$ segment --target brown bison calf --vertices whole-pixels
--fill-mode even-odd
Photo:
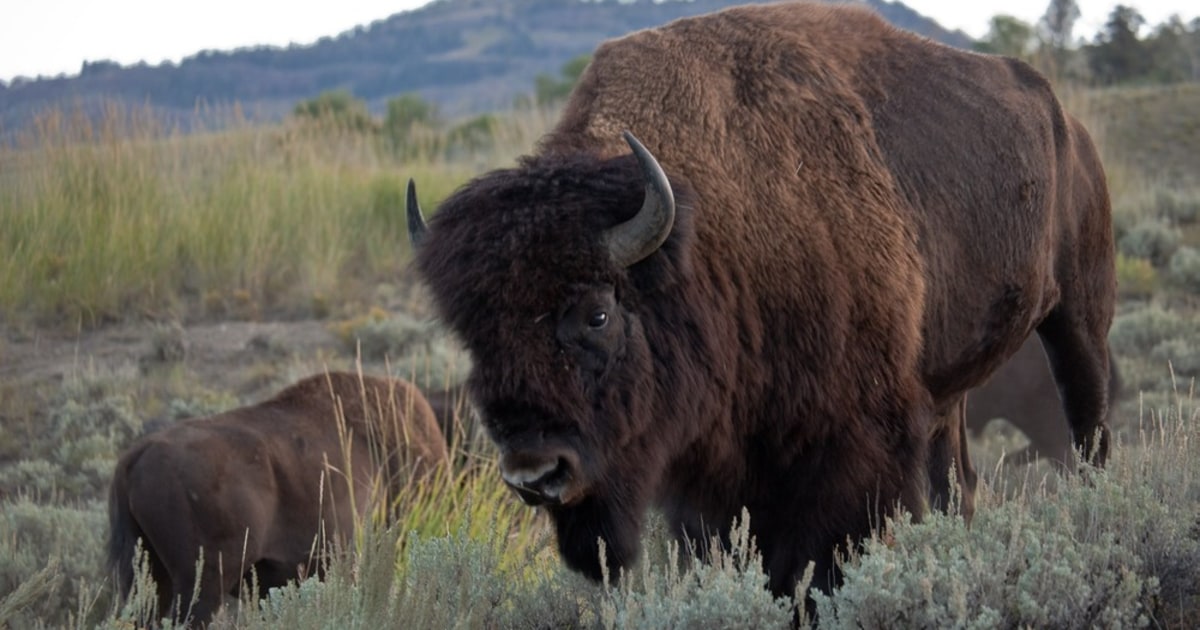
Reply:
[[[158,591],[159,614],[205,624],[228,595],[236,594],[253,569],[263,590],[320,570],[321,554],[345,542],[377,503],[447,459],[446,447],[429,405],[415,387],[405,381],[334,372],[307,377],[267,401],[204,418],[188,419],[142,437],[126,450],[118,462],[110,492],[108,562],[123,600],[132,588],[136,543],[141,538]]]

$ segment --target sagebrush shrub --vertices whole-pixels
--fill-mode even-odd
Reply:
[[[1200,293],[1200,249],[1188,246],[1179,248],[1170,258],[1169,271],[1171,279],[1181,287],[1193,293]]]
[[[1180,224],[1187,224],[1195,222],[1200,216],[1200,191],[1187,191],[1165,188],[1156,191],[1155,202],[1159,215]]]
[[[1153,305],[1119,315],[1113,321],[1109,335],[1110,343],[1119,354],[1136,355],[1145,354],[1162,342],[1174,338],[1195,336],[1200,329],[1197,322],[1183,317],[1178,313]]]
[[[1146,259],[1131,257],[1118,251],[1115,263],[1119,295],[1124,298],[1146,299],[1152,296],[1158,286],[1158,273],[1152,264]]]
[[[1164,364],[1169,363],[1173,372],[1177,376],[1189,378],[1200,376],[1200,348],[1192,339],[1174,338],[1159,343],[1152,349],[1150,355],[1152,359]]]
[[[1150,260],[1156,267],[1162,267],[1166,265],[1178,247],[1180,238],[1179,230],[1161,219],[1144,219],[1136,224],[1123,235],[1118,242],[1118,250],[1128,256]]]
[[[23,458],[0,471],[0,495],[28,492],[47,500],[79,499],[84,500],[100,498],[107,487],[120,449],[142,431],[142,421],[134,411],[132,399],[127,395],[110,395],[102,392],[91,392],[100,397],[94,400],[69,398],[52,401],[46,419],[45,431],[30,442],[22,452]]]
[[[41,505],[27,498],[18,498],[0,503],[0,600],[15,592],[34,576],[41,574],[43,592],[28,598],[23,608],[9,612],[9,619],[0,619],[0,627],[24,628],[34,627],[39,623],[52,627],[65,627],[70,619],[92,623],[108,612],[111,590],[104,582],[103,557],[107,528],[107,519],[104,504],[97,502],[76,506]]]
[[[1073,500],[1010,501],[998,506],[977,511],[969,529],[957,517],[934,513],[919,524],[905,518],[891,523],[886,535],[866,541],[863,551],[845,565],[846,583],[829,595],[814,595],[820,628],[958,627],[969,628],[1022,627],[1086,628],[1095,627],[1141,627],[1147,625],[1158,580],[1143,573],[1143,561],[1122,535],[1128,528],[1107,522],[1095,528],[1092,521],[1075,516]],[[1073,498],[1084,503],[1100,497],[1089,496]]]
[[[681,555],[681,545],[671,539],[659,545],[665,547],[659,558],[645,557],[640,564],[624,571],[616,585],[608,587],[600,604],[600,625],[606,629],[623,628],[790,628],[796,603],[790,598],[775,599],[767,588],[768,577],[762,566],[762,558],[750,533],[750,517],[744,509],[739,523],[735,522],[730,535],[730,545],[727,549],[716,540],[696,542],[708,545],[707,562],[689,561]],[[802,593],[808,580],[803,580],[798,590]]]

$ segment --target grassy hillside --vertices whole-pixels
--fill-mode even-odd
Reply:
[[[117,610],[101,566],[105,490],[118,452],[148,426],[248,403],[302,375],[329,368],[398,373],[431,387],[461,378],[466,359],[422,319],[426,301],[408,276],[402,205],[405,180],[417,177],[427,210],[469,176],[525,153],[554,117],[550,111],[503,116],[485,149],[446,156],[423,144],[403,152],[369,134],[327,125],[255,125],[231,109],[217,131],[187,134],[157,125],[144,112],[115,106],[98,123],[68,111],[46,117],[0,154],[0,533],[0,627],[133,627],[150,619],[144,596]],[[1122,299],[1112,337],[1129,394],[1116,418],[1119,444],[1110,469],[1084,477],[1060,475],[1043,464],[1019,469],[996,463],[1021,445],[1021,437],[999,426],[972,447],[984,478],[977,518],[970,529],[954,518],[935,516],[922,523],[892,522],[848,562],[846,587],[816,601],[821,627],[1196,627],[1200,616],[1200,426],[1191,392],[1200,364],[1200,182],[1196,182],[1197,91],[1192,87],[1066,92],[1067,105],[1094,129],[1110,171],[1121,254]],[[399,503],[400,524],[361,532],[358,554],[335,563],[328,579],[276,591],[261,607],[250,603],[227,620],[229,627],[531,627],[686,627],[751,623],[757,627],[787,627],[794,600],[771,600],[750,539],[696,567],[652,531],[646,559],[619,583],[597,588],[560,567],[544,519],[520,505],[500,483],[488,442],[466,432],[458,436],[456,465],[440,482]],[[295,329],[237,340],[232,352],[217,356],[210,347],[235,335],[235,324],[287,324],[271,320],[309,320],[332,341],[306,346]],[[65,371],[43,372],[38,362],[58,338],[68,339]],[[93,354],[97,339],[149,348],[140,356]]]
[[[1087,116],[1101,126],[1108,161],[1133,170],[1150,182],[1180,188],[1200,186],[1200,113],[1200,83],[1183,83],[1170,86],[1110,88],[1089,92],[1083,101]]]

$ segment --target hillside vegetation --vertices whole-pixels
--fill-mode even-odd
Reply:
[[[187,126],[195,125],[197,105],[224,105],[239,101],[257,119],[280,120],[296,101],[330,90],[345,90],[366,101],[375,112],[382,111],[386,100],[404,93],[417,92],[454,116],[506,108],[526,92],[538,74],[554,72],[570,59],[591,52],[603,40],[684,17],[706,13],[737,4],[744,0],[589,0],[439,0],[419,9],[389,16],[308,45],[248,48],[231,51],[203,51],[176,64],[122,66],[107,60],[90,60],[75,77],[21,78],[7,85],[0,81],[0,133],[22,128],[45,108],[80,105],[92,113],[105,100],[116,99],[131,105],[148,105],[162,119]],[[970,46],[969,37],[948,31],[899,2],[868,0],[886,19],[902,27],[957,46]],[[223,122],[200,116],[200,124]]]

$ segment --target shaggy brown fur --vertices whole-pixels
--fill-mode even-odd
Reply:
[[[1088,445],[1105,420],[1108,331],[1115,289],[1109,207],[1101,166],[1083,128],[1064,114],[1046,81],[1022,62],[952,49],[898,30],[860,8],[799,3],[735,8],[636,33],[601,45],[577,86],[558,125],[517,168],[481,175],[446,200],[421,238],[416,262],[445,321],[460,335],[474,359],[468,389],[484,424],[501,449],[501,473],[524,500],[547,506],[565,563],[594,578],[602,576],[597,540],[603,540],[612,572],[635,559],[645,510],[662,507],[675,530],[701,541],[712,530],[723,531],[746,505],[775,593],[787,593],[811,560],[821,588],[832,585],[834,547],[862,536],[898,505],[921,513],[931,476],[935,502],[946,503],[950,465],[966,471],[963,398],[1037,330],[1048,343],[1076,437]],[[613,261],[605,231],[637,214],[648,184],[621,135],[624,129],[641,139],[670,177],[677,207],[670,235],[654,254],[627,267]]]
[[[159,593],[159,614],[206,624],[228,593],[235,595],[253,568],[263,591],[320,570],[322,553],[348,541],[356,523],[367,517],[380,500],[447,460],[447,450],[429,405],[415,387],[404,381],[335,372],[307,377],[264,402],[204,418],[185,420],[139,439],[119,458],[110,492],[108,562],[123,599],[132,587],[135,541],[142,539]],[[200,576],[195,575],[201,548],[204,564]],[[199,599],[188,609],[198,579]]]
[[[1029,463],[1039,458],[1046,458],[1064,467],[1072,463],[1074,446],[1052,373],[1041,345],[1035,338],[1031,338],[980,387],[971,391],[967,398],[967,428],[977,437],[991,420],[1001,417],[1020,430],[1030,441],[1027,447],[1009,456],[1009,461],[1017,463]],[[1115,403],[1122,393],[1119,373],[1115,361],[1110,357],[1110,375],[1108,387],[1110,421]]]

